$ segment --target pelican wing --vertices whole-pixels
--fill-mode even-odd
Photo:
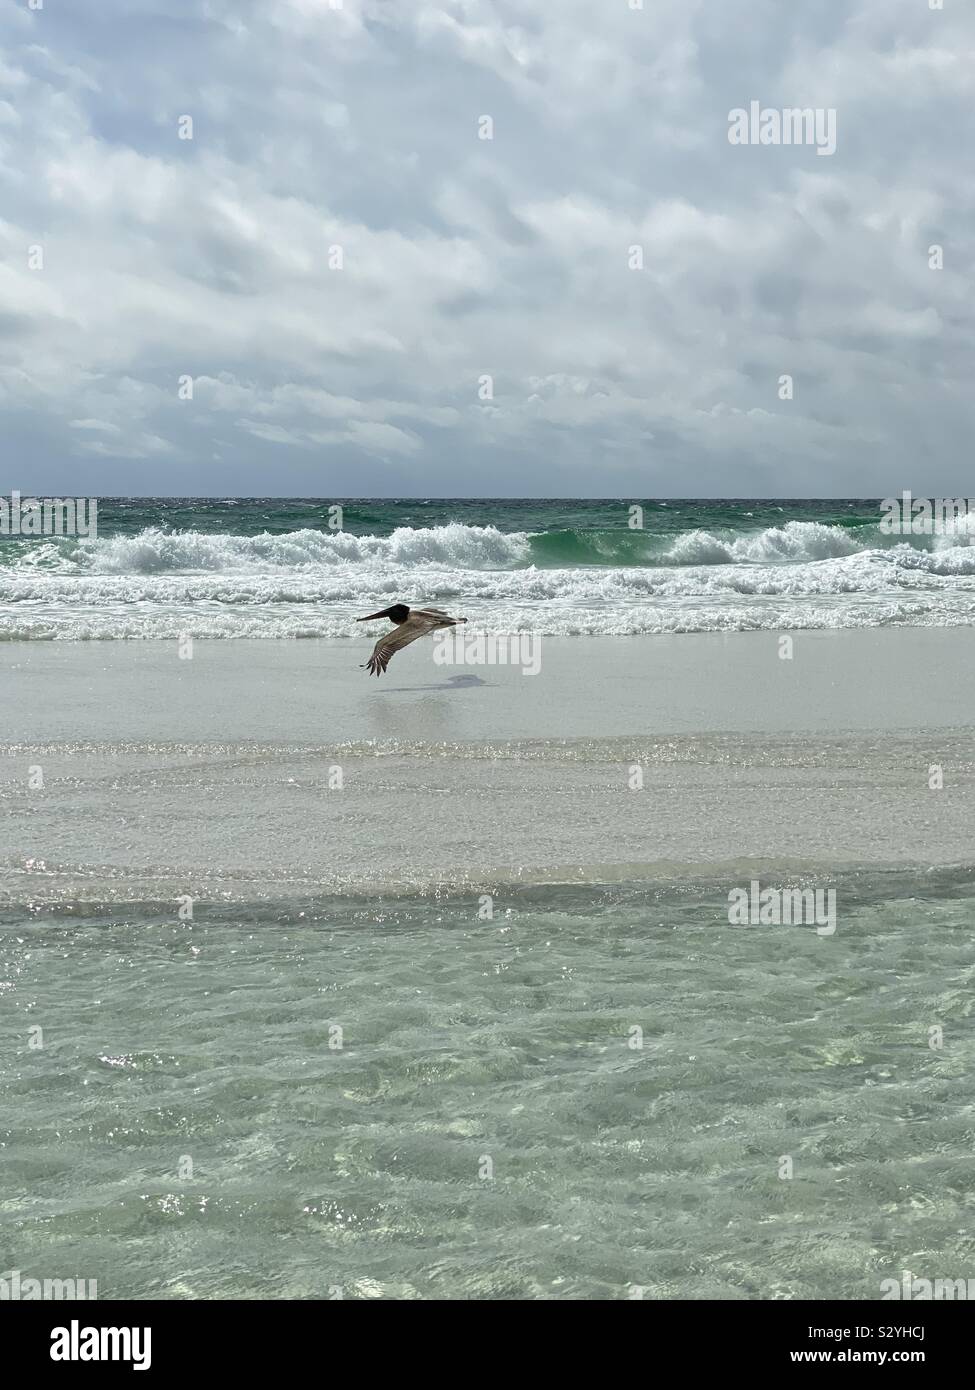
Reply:
[[[438,608],[429,608],[425,609],[411,609],[411,618],[422,618],[428,620],[430,628],[438,626],[455,624],[458,620],[452,618],[445,611]]]
[[[420,637],[445,624],[446,615],[434,610],[415,610],[410,613],[409,617],[376,643],[373,653],[366,666],[370,673],[378,676],[386,671],[389,662],[394,654]]]

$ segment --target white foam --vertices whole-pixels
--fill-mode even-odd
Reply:
[[[95,573],[155,574],[170,571],[214,572],[327,569],[344,564],[432,564],[466,568],[503,568],[525,563],[530,552],[527,533],[504,533],[493,527],[472,527],[456,523],[428,529],[398,528],[388,537],[357,536],[347,532],[306,529],[284,534],[263,533],[253,536],[192,532],[168,532],[152,527],[133,537],[121,536],[78,542],[72,547],[47,545],[47,555],[32,557],[34,567],[49,561],[59,568],[83,568]]]
[[[385,538],[303,530],[284,535],[234,536],[148,530],[135,537],[19,545],[12,567],[0,568],[0,638],[172,637],[184,631],[207,637],[362,635],[351,620],[396,599],[419,605],[437,602],[498,630],[597,634],[861,626],[901,623],[935,626],[969,623],[975,610],[975,545],[920,549],[906,541],[873,549],[842,529],[806,522],[792,522],[728,541],[698,529],[674,540],[665,564],[619,567],[540,568],[530,563],[530,536],[458,524],[421,530],[402,528]]]
[[[826,559],[863,552],[863,545],[847,530],[818,523],[792,520],[782,527],[768,528],[754,535],[747,535],[724,541],[706,531],[694,530],[678,537],[666,557],[677,564],[720,564],[738,561],[761,563]]]

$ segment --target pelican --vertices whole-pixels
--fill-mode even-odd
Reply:
[[[452,618],[440,609],[412,609],[406,604],[398,603],[378,612],[356,620],[357,622],[370,621],[387,617],[395,625],[394,629],[376,643],[372,656],[365,666],[371,674],[378,676],[386,671],[389,662],[395,653],[418,638],[437,629],[468,622],[466,618]]]

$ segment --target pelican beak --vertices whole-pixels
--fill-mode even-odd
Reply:
[[[366,617],[358,618],[355,621],[359,622],[372,620],[385,617],[389,615],[390,610],[387,608],[371,615],[367,615]]]

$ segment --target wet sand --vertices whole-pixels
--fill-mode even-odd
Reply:
[[[5,804],[2,889],[6,902],[170,898],[181,892],[251,900],[335,890],[366,891],[651,877],[682,879],[748,872],[969,864],[975,795],[975,736],[970,721],[975,632],[902,630],[797,634],[792,660],[780,660],[778,635],[748,634],[620,639],[547,639],[537,677],[508,666],[453,668],[434,665],[430,643],[402,652],[381,681],[358,669],[369,642],[196,642],[192,660],[180,660],[174,643],[9,644],[0,689],[8,745],[0,766]],[[943,766],[944,789],[929,787],[931,765]],[[42,769],[43,788],[30,787],[31,768]]]

